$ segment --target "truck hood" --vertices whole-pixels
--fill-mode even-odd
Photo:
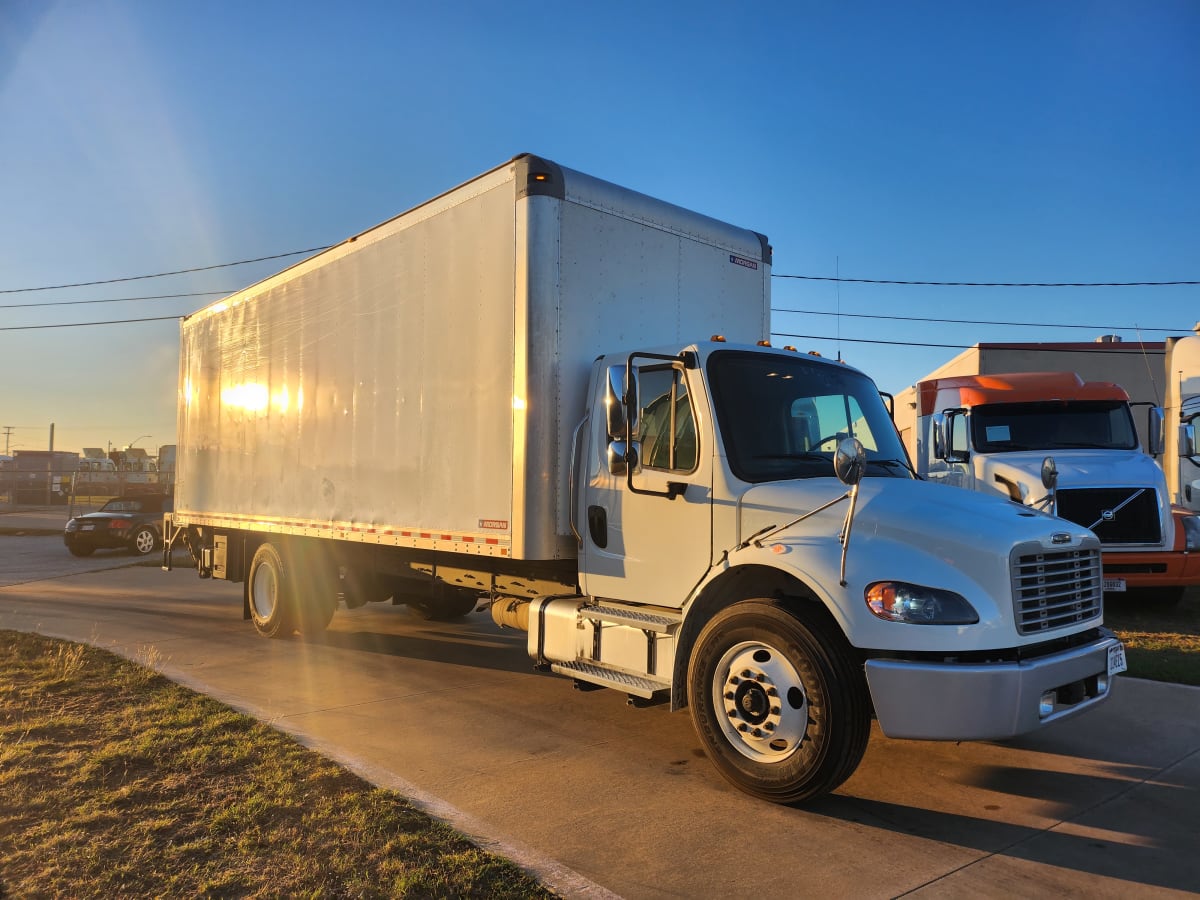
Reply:
[[[796,517],[844,495],[847,489],[832,477],[755,485],[741,496],[739,506],[742,543],[766,526],[787,526],[731,554],[733,563],[785,568],[824,600],[855,647],[935,651],[946,649],[948,634],[958,646],[983,650],[1043,640],[1043,634],[1018,637],[1013,592],[1013,570],[1018,561],[1047,554],[1098,553],[1101,548],[1095,535],[1080,526],[1005,499],[942,484],[897,478],[871,477],[861,481],[842,581],[842,547],[838,539],[849,507],[845,500],[792,525]],[[955,592],[966,599],[979,614],[979,623],[931,628],[885,621],[867,614],[862,600],[871,584],[882,581],[907,582]]]
[[[1082,540],[1091,538],[1091,533],[1074,524],[1001,498],[922,481],[887,478],[866,478],[861,483],[852,530],[855,536],[872,535],[911,545],[951,563],[969,567],[987,559],[989,564],[1000,555],[1006,567],[1009,548],[1032,540],[1050,546],[1051,536],[1058,533],[1063,546],[1078,546]],[[742,498],[742,541],[768,525],[781,526],[845,493],[848,488],[831,479],[812,479],[758,485],[746,491]],[[780,536],[820,535],[837,534],[846,515],[848,501],[843,501],[781,532]]]
[[[1058,489],[1101,487],[1148,487],[1162,496],[1165,488],[1163,472],[1152,459],[1139,451],[1068,449],[1029,451],[975,456],[978,486],[984,490],[1006,496],[1012,495],[1008,485],[1014,485],[1023,503],[1032,504],[1045,497],[1047,492],[1041,481],[1042,462],[1048,456],[1053,458],[1058,471]]]

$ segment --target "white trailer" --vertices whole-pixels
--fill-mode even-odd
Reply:
[[[1200,334],[1167,338],[1164,349],[1165,365],[1163,401],[1165,434],[1162,463],[1173,501],[1195,512],[1200,512],[1200,442],[1197,438],[1195,423],[1200,416]]]
[[[533,664],[587,686],[617,688],[635,705],[660,701],[690,712],[710,758],[727,779],[757,797],[794,804],[832,790],[854,771],[866,747],[873,713],[889,736],[949,740],[1006,738],[1101,703],[1124,664],[1123,647],[1102,625],[1099,542],[1088,530],[995,499],[936,488],[914,479],[875,384],[854,368],[768,345],[771,248],[761,236],[529,156],[523,156],[187,318],[182,325],[176,505],[166,533],[188,543],[201,575],[243,583],[243,613],[267,637],[326,628],[337,606],[389,600],[446,619],[487,604],[499,625],[525,629]]]

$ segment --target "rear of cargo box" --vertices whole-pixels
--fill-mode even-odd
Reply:
[[[368,543],[531,560],[574,556],[566,496],[571,436],[582,414],[591,361],[600,354],[706,338],[716,331],[743,342],[765,338],[769,327],[769,249],[759,236],[526,155],[193,315],[182,323],[176,517],[179,523],[337,538]]]

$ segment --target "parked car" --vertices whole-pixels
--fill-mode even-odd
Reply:
[[[108,501],[97,511],[72,518],[65,526],[64,543],[71,554],[80,557],[91,555],[96,549],[127,549],[137,555],[149,555],[161,546],[163,513],[173,509],[171,496],[142,494],[117,497]]]

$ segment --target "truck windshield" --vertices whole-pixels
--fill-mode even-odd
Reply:
[[[973,443],[977,451],[987,453],[1075,448],[1135,450],[1139,446],[1134,423],[1128,405],[1119,401],[1047,401],[1039,402],[983,405],[974,408],[970,416]]]
[[[707,365],[713,392],[716,416],[731,469],[738,478],[753,483],[798,478],[833,477],[832,459],[840,439],[857,437],[866,450],[868,476],[911,478],[913,474],[897,433],[872,380],[854,370],[809,358],[734,350],[714,352]]]

